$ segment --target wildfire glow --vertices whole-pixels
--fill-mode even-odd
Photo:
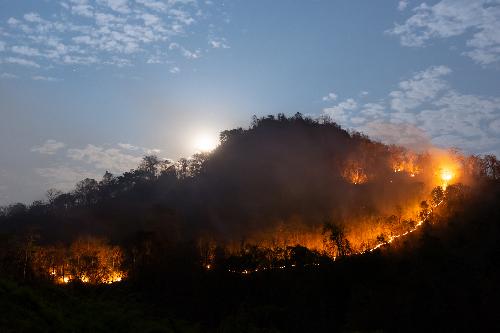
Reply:
[[[442,170],[441,171],[441,179],[446,182],[448,182],[453,178],[453,174],[450,170],[444,169]]]
[[[441,186],[442,186],[444,190],[456,176],[455,171],[454,173],[453,168],[449,167],[443,167],[439,169],[438,177],[440,178]]]

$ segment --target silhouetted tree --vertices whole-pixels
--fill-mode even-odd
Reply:
[[[333,249],[334,256],[342,257],[348,255],[352,252],[351,246],[349,241],[345,235],[344,228],[334,223],[326,222],[323,229],[323,234],[327,237],[326,241],[329,247]]]

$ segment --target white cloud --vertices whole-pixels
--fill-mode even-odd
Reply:
[[[43,21],[38,13],[31,12],[29,13],[28,13],[23,16],[25,20],[29,22],[42,23],[44,22],[44,19]]]
[[[169,50],[179,50],[184,57],[188,59],[195,59],[199,58],[201,54],[200,50],[191,51],[185,48],[177,43],[174,42],[169,44]]]
[[[5,49],[6,43],[2,41],[0,41],[0,52],[4,51]]]
[[[11,48],[12,52],[25,56],[31,56],[31,57],[40,55],[40,52],[36,49],[30,47],[24,46],[14,46]]]
[[[116,174],[122,173],[138,167],[144,155],[159,154],[161,150],[142,147],[127,143],[119,143],[115,146],[100,146],[89,144],[83,148],[68,148],[63,156],[67,159],[61,161],[61,155],[57,159],[57,165],[43,168],[36,168],[35,173],[44,179],[44,189],[54,187],[63,190],[70,190],[74,188],[75,183],[86,178],[100,179],[106,170]],[[67,146],[63,143],[52,140],[47,140],[43,145],[34,147],[30,150],[43,154],[52,155]]]
[[[137,146],[131,144],[125,143],[118,143],[118,146],[124,149],[133,151],[137,151],[141,153],[148,154],[157,154],[161,152],[161,150],[156,148],[149,148]]]
[[[136,0],[137,3],[141,4],[146,7],[156,11],[163,12],[167,10],[167,6],[164,2],[155,0]]]
[[[388,31],[391,34],[399,36],[402,45],[416,47],[424,46],[432,39],[453,37],[463,35],[467,38],[466,44],[467,50],[462,53],[471,58],[477,63],[487,65],[500,61],[500,15],[500,1],[496,0],[443,0],[432,6],[423,3],[413,10],[414,14],[402,24],[395,24],[394,28]]]
[[[85,0],[72,0],[73,4],[71,6],[71,13],[77,15],[83,16],[88,18],[93,17],[94,12],[94,8]]]
[[[107,6],[113,10],[122,14],[126,14],[130,12],[129,3],[128,5],[129,1],[127,0],[98,0],[98,3],[102,4],[106,6]]]
[[[348,121],[349,121],[349,112],[345,112],[347,111],[351,111],[356,109],[357,107],[357,103],[354,99],[350,98],[348,98],[348,99],[342,102],[335,106],[323,109],[323,112],[331,117],[335,121],[340,123],[344,123]]]
[[[193,17],[192,17],[190,13],[184,10],[173,8],[175,9],[170,9],[168,12],[169,16],[173,18],[175,22],[182,24],[183,26],[187,26],[193,24],[195,21]]]
[[[176,66],[172,67],[169,70],[170,73],[175,74],[179,73],[180,72],[180,68]]]
[[[17,75],[5,72],[1,74],[0,73],[0,78],[5,79],[15,79],[19,77]]]
[[[331,92],[326,95],[327,96],[322,97],[322,100],[326,102],[334,101],[337,100],[338,96],[333,92]]]
[[[400,11],[404,11],[407,7],[409,3],[409,1],[407,0],[400,0],[398,4],[398,10]]]
[[[371,118],[377,118],[379,119],[385,117],[386,113],[384,105],[377,103],[367,103],[362,106],[360,113],[361,114],[366,118],[370,119]]]
[[[413,109],[431,100],[448,87],[447,82],[442,79],[442,77],[451,73],[451,69],[445,66],[434,66],[415,74],[412,79],[403,81],[399,83],[400,90],[391,91],[389,95],[391,98],[391,108],[399,112],[403,112],[409,109]]]
[[[63,80],[53,77],[47,76],[43,76],[37,75],[32,77],[32,80],[37,81],[57,82],[61,81]]]
[[[124,149],[129,150],[135,151],[140,149],[139,147],[131,144],[125,143],[118,143],[118,146]]]
[[[161,21],[160,17],[157,16],[152,14],[146,13],[145,13],[140,16],[146,26],[151,26],[156,25],[161,22]]]
[[[58,151],[66,146],[64,143],[51,139],[48,139],[44,144],[40,146],[36,146],[32,148],[31,149],[32,152],[37,152],[41,154],[53,155]]]
[[[208,41],[209,45],[213,48],[221,48],[226,49],[230,48],[225,38],[219,37],[210,37]]]
[[[39,64],[33,61],[21,58],[15,57],[7,57],[7,58],[3,60],[7,63],[19,65],[28,67],[32,67],[39,68],[40,66]]]
[[[141,157],[123,152],[121,149],[113,148],[107,148],[90,144],[82,149],[68,149],[67,155],[70,159],[87,163],[98,169],[107,170],[114,172],[123,172],[135,168],[141,162]]]

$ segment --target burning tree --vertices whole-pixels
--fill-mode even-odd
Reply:
[[[325,243],[327,251],[331,253],[335,257],[342,257],[351,254],[352,251],[350,242],[345,235],[344,228],[336,224],[326,222],[324,226],[323,234],[325,235]]]
[[[124,259],[123,252],[120,247],[110,245],[103,239],[88,236],[78,238],[69,247],[63,246],[38,246],[32,264],[33,271],[40,276],[47,276],[59,283],[66,283],[72,281],[80,281],[86,283],[111,283],[119,281],[123,278],[125,274],[122,270],[122,266]]]
[[[343,178],[353,184],[361,184],[365,183],[368,179],[368,178],[365,172],[364,168],[361,163],[355,160],[348,160],[344,165],[343,171],[342,174]]]

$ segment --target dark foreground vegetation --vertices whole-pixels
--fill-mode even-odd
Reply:
[[[1,242],[0,267],[0,331],[13,332],[231,332],[470,331],[498,330],[500,301],[500,169],[495,157],[471,157],[466,160],[473,183],[449,185],[444,191],[434,190],[429,200],[420,204],[425,222],[420,229],[375,251],[357,255],[353,249],[358,245],[349,240],[348,228],[361,219],[396,230],[415,223],[399,212],[398,204],[416,199],[426,191],[424,171],[412,181],[395,173],[390,163],[394,149],[372,141],[357,133],[348,133],[333,123],[313,121],[299,116],[285,117],[256,119],[251,129],[222,132],[222,145],[213,154],[203,154],[174,163],[147,156],[139,168],[118,177],[108,174],[100,181],[85,179],[70,193],[50,192],[46,202],[36,202],[28,207],[18,204],[4,208],[0,217]],[[309,228],[320,227],[325,245],[323,250],[307,248],[289,239],[272,247],[248,241],[256,231],[275,225],[277,220]],[[361,183],[347,181],[343,170],[353,159],[357,162],[356,173]],[[110,284],[100,283],[108,281],[117,271],[124,272],[124,280]],[[57,278],[68,277],[68,283],[56,284]],[[387,235],[379,234],[374,241],[383,242]],[[425,155],[419,163],[425,165]]]

